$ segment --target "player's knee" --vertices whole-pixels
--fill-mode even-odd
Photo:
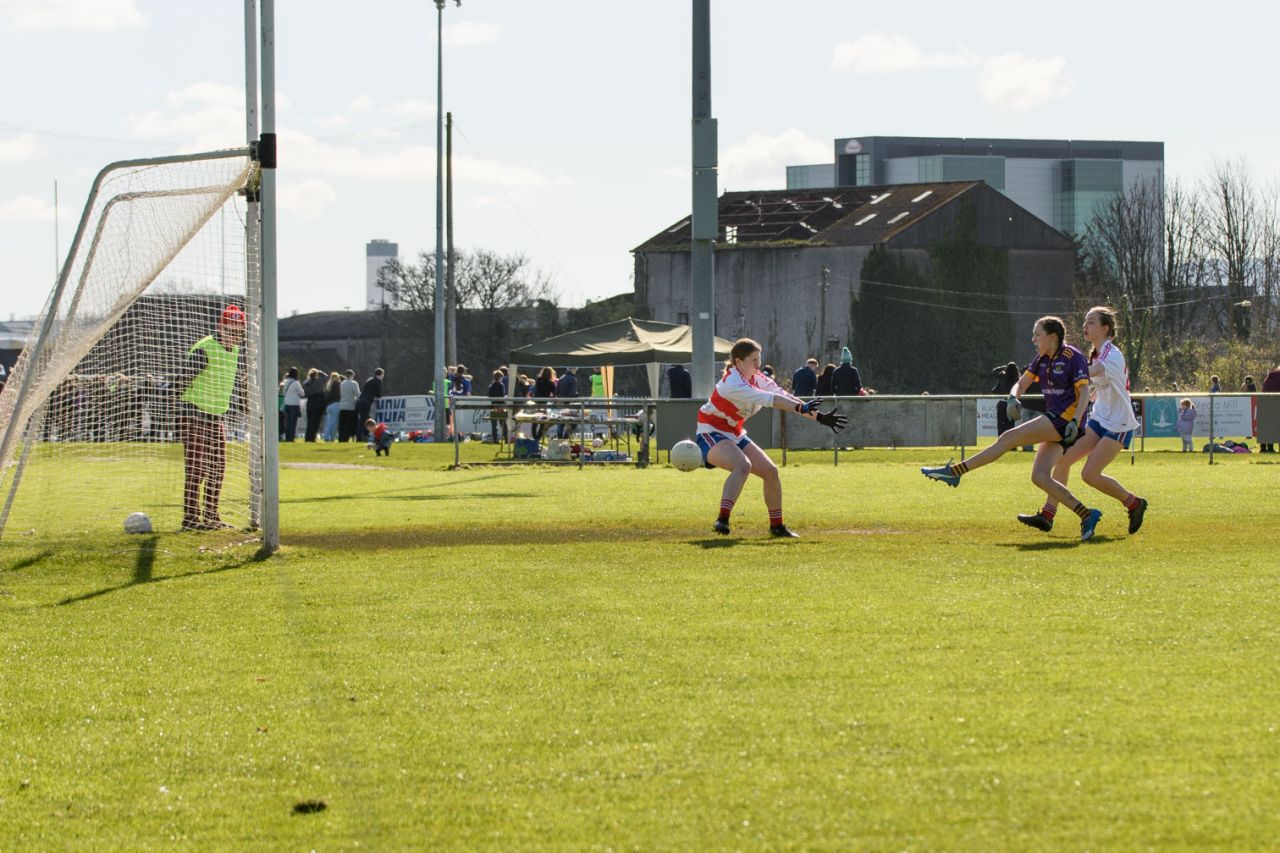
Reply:
[[[752,471],[762,479],[769,482],[777,481],[779,478],[779,471],[776,465],[770,463],[767,465],[757,465]]]
[[[1088,485],[1095,488],[1102,483],[1105,478],[1102,470],[1089,467],[1085,467],[1081,473],[1082,480]]]
[[[1054,479],[1051,470],[1047,470],[1033,469],[1031,478],[1034,485],[1041,488],[1047,488]]]

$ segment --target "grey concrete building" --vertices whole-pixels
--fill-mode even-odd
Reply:
[[[379,310],[385,307],[393,309],[401,307],[395,295],[386,291],[379,283],[379,274],[389,261],[398,260],[398,244],[382,239],[373,239],[366,244],[366,297],[365,308],[370,311]]]
[[[982,180],[1058,230],[1068,234],[1081,234],[1103,200],[1142,181],[1164,182],[1164,147],[1162,142],[1142,141],[1058,140],[972,138],[864,136],[834,139],[834,163],[786,167],[787,188],[796,189],[829,186],[880,186],[931,181]]]
[[[976,223],[975,244],[992,249],[1006,283],[978,303],[1001,323],[990,326],[998,338],[983,342],[992,364],[1013,359],[1025,364],[1031,356],[1030,327],[1037,315],[1062,312],[1070,305],[1075,257],[1070,239],[983,182],[963,181],[880,186],[724,193],[719,204],[720,237],[715,254],[715,334],[727,338],[752,336],[765,346],[765,358],[785,377],[811,355],[823,362],[837,361],[841,347],[849,345],[860,359],[868,357],[855,338],[855,311],[866,284],[864,268],[873,252],[881,249],[927,278],[934,263],[933,249],[956,233],[963,216]],[[636,303],[653,319],[684,324],[690,314],[689,221],[686,217],[634,248]],[[876,310],[909,314],[952,298],[954,291],[970,288],[981,292],[988,282],[969,282],[960,277],[938,289],[936,284],[887,284]],[[904,351],[893,357],[911,360],[915,354]],[[970,320],[978,309],[960,308]]]

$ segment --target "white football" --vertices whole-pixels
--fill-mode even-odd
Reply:
[[[152,523],[150,518],[145,512],[133,512],[127,516],[124,522],[124,529],[126,533],[135,534],[143,534],[152,532]]]
[[[681,471],[688,472],[703,467],[703,461],[700,448],[694,441],[686,439],[676,443],[670,450],[669,459],[672,466]]]

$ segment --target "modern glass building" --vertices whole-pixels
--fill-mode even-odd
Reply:
[[[925,182],[982,180],[1063,233],[1082,234],[1100,202],[1143,181],[1154,181],[1163,186],[1164,152],[1163,142],[867,136],[835,139],[833,164],[787,166],[787,189],[803,189],[821,186],[820,180],[829,179],[832,186],[875,186]]]

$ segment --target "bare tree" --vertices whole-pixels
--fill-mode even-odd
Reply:
[[[1255,300],[1254,316],[1265,339],[1274,340],[1280,330],[1280,305],[1276,304],[1280,296],[1280,185],[1273,183],[1261,194],[1260,203],[1257,280],[1258,290]]]
[[[1208,248],[1205,241],[1203,203],[1196,191],[1175,180],[1167,189],[1164,205],[1164,261],[1161,271],[1161,308],[1159,315],[1163,343],[1166,347],[1180,343],[1194,328],[1208,275]]]
[[[1163,246],[1163,193],[1159,180],[1137,182],[1128,191],[1115,194],[1097,210],[1082,240],[1084,267],[1092,291],[1104,294],[1118,312],[1120,324],[1125,331],[1129,366],[1134,377],[1140,374],[1155,323],[1153,313],[1157,300],[1157,283],[1162,280]]]
[[[1255,291],[1258,269],[1257,256],[1260,232],[1258,195],[1243,160],[1215,163],[1205,187],[1208,228],[1207,239],[1214,261],[1211,269],[1224,296],[1222,307],[1226,320],[1223,331],[1242,341],[1248,341],[1250,334],[1250,298]]]

